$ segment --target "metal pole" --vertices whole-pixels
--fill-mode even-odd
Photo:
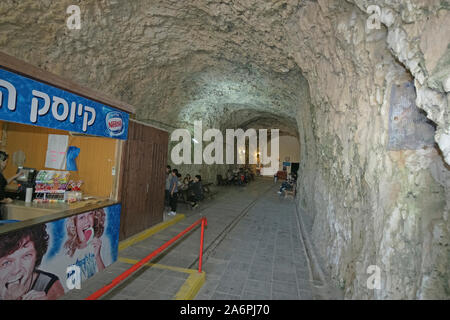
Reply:
[[[206,219],[207,218],[202,218],[201,231],[200,247],[199,262],[199,273],[203,272],[202,271],[202,260],[203,252],[204,234],[204,230]]]
[[[201,220],[202,228],[202,232],[205,218],[202,219],[201,218],[176,236],[157,249],[127,270],[120,275],[114,279],[107,285],[95,292],[84,300],[95,300],[99,298],[105,294],[134,272],[144,265],[173,243],[200,223],[200,219]]]

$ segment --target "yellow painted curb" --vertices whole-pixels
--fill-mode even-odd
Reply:
[[[175,217],[170,220],[163,222],[160,223],[129,238],[124,240],[119,243],[119,248],[118,250],[120,251],[132,245],[144,240],[149,237],[155,234],[176,223],[185,218],[185,214],[177,214]]]
[[[159,264],[150,263],[146,263],[145,266],[154,267],[160,269],[165,269],[178,272],[191,274],[194,273],[198,273],[198,271],[196,270],[170,266]],[[124,263],[133,264],[133,265],[139,262],[139,260],[120,257],[117,260]]]
[[[198,270],[182,268],[158,264],[148,263],[144,266],[155,267],[153,268],[164,269],[184,273],[188,273],[189,276],[176,294],[173,300],[193,300],[205,282],[206,278],[206,274],[203,270],[200,274]],[[136,264],[139,260],[120,257],[119,256],[118,261],[131,264]]]
[[[191,273],[175,296],[173,300],[193,300],[205,282],[206,278],[206,274],[203,270],[200,274],[197,270],[193,270],[196,272],[192,273]]]

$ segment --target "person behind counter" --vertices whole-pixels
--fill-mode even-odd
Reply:
[[[7,153],[3,151],[0,151],[0,203],[6,204],[11,202],[14,201],[10,198],[6,198],[5,195],[5,190],[6,186],[21,175],[24,173],[21,171],[9,179],[8,180],[4,177],[3,172],[6,167],[8,163],[8,157],[9,157]]]

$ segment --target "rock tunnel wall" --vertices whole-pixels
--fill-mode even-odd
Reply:
[[[324,263],[323,267],[335,285],[343,289],[346,298],[449,298],[449,238],[450,130],[449,99],[450,51],[449,46],[450,6],[448,1],[434,0],[379,1],[349,0],[294,0],[274,2],[252,1],[152,1],[142,0],[130,2],[112,0],[60,1],[20,1],[6,0],[0,2],[0,50],[57,74],[116,97],[136,106],[138,120],[164,126],[170,130],[181,127],[190,128],[194,120],[203,120],[205,128],[237,128],[249,121],[247,117],[232,116],[237,111],[261,113],[275,125],[286,124],[286,131],[299,137],[301,161],[298,200],[300,211],[312,221],[310,230],[315,248]],[[414,84],[417,104],[436,125],[435,141],[439,146],[418,146],[401,150],[391,150],[389,125],[393,92],[407,83]],[[66,7],[78,3],[84,13],[81,31],[71,31],[65,27]],[[381,271],[381,290],[369,290],[366,285],[369,265],[377,265]],[[367,7],[374,4],[380,8],[381,29],[367,30]],[[199,173],[211,179],[224,169],[216,166],[186,166],[183,172]]]
[[[449,26],[449,10],[438,10],[439,4],[428,7],[432,11],[421,17],[425,9],[395,7],[398,15],[415,14],[416,21],[409,21],[405,32],[401,26],[366,31],[367,15],[353,5],[326,6],[324,0],[307,7],[288,26],[292,54],[309,83],[311,102],[309,108],[300,108],[297,118],[300,130],[302,164],[299,184],[300,190],[299,206],[304,214],[312,215],[313,221],[311,232],[314,244],[326,265],[325,270],[344,291],[346,298],[404,299],[449,297],[449,190],[450,170],[436,147],[419,147],[415,150],[388,151],[391,87],[414,81],[418,94],[417,104],[426,110],[430,99],[421,99],[423,95],[433,95],[435,113],[428,116],[442,126],[437,130],[443,134],[448,128],[448,108],[445,93],[422,87],[417,78],[426,71],[418,69],[418,65],[432,65],[446,54],[441,42],[433,44],[429,37],[438,37],[427,32],[420,34],[420,30],[437,30],[444,19]],[[377,265],[381,271],[381,290],[370,290],[367,286],[367,267]],[[428,43],[428,59],[412,49],[418,41]],[[412,60],[420,58],[422,63],[416,65]],[[402,39],[392,40],[400,34]],[[363,8],[368,7],[358,3]]]

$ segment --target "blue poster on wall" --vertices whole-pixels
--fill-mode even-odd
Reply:
[[[124,112],[72,93],[28,78],[5,70],[0,69],[0,120],[8,121],[62,130],[126,140],[127,139],[129,115]]]
[[[84,281],[106,268],[117,260],[118,252],[121,204],[110,206],[93,210],[44,224],[38,224],[22,229],[0,235],[0,288],[0,300],[53,300],[60,297],[72,289],[68,272],[71,268],[76,267],[79,271],[80,287]]]

